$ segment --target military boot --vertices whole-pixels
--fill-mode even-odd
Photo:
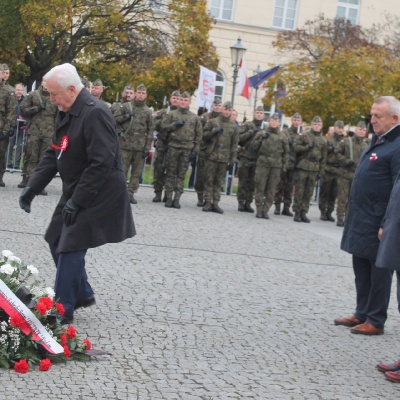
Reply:
[[[155,196],[152,201],[155,202],[161,202],[162,200],[162,193],[160,192],[155,192]]]
[[[295,222],[303,222],[301,216],[302,215],[298,212],[295,212],[294,219]]]
[[[267,212],[265,211],[263,211],[262,214],[262,218],[267,219],[269,219],[269,216]]]
[[[173,206],[173,204],[172,195],[168,195],[170,196],[166,196],[166,198],[165,207],[170,208],[174,207]]]
[[[262,207],[260,207],[256,206],[256,216],[254,217],[259,218],[263,218],[262,209]]]
[[[137,200],[134,198],[134,194],[133,193],[129,195],[129,199],[131,204],[137,204]]]
[[[281,213],[281,209],[280,204],[275,204],[274,216],[275,215],[280,215]]]
[[[338,219],[336,225],[339,227],[344,227],[344,218],[342,217],[338,217]]]
[[[17,186],[19,188],[25,188],[28,181],[28,178],[24,176],[22,180]]]
[[[206,200],[204,207],[203,205],[202,211],[209,212],[213,210],[213,208],[211,202],[207,202]]]
[[[331,212],[327,212],[327,220],[331,222],[335,222],[335,220],[331,214],[333,213]]]
[[[286,206],[285,205],[282,211],[282,215],[283,215],[287,216],[292,217],[294,216],[292,212],[290,212],[290,208]]]
[[[310,220],[309,220],[304,212],[301,213],[301,218],[302,222],[309,223],[310,223]]]
[[[180,198],[176,196],[175,197],[173,201],[172,207],[178,209],[182,208],[181,207],[180,203],[179,202]]]
[[[254,209],[251,206],[251,202],[247,202],[246,200],[244,207],[244,210],[247,212],[254,213]]]
[[[198,198],[197,207],[203,207],[204,205],[204,197],[203,193],[199,193],[198,191],[197,196]]]
[[[162,202],[166,203],[167,201],[167,196],[165,193],[162,201]]]
[[[328,221],[327,212],[325,211],[321,211],[320,220],[327,221]]]
[[[243,201],[239,201],[238,204],[238,211],[243,212],[245,211],[245,202]]]
[[[218,202],[213,202],[212,207],[212,211],[217,213],[222,214],[224,213],[223,209],[219,207]]]
[[[0,181],[0,187],[5,187],[5,184],[1,176]]]

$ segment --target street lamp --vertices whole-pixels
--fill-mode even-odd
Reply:
[[[256,109],[257,97],[258,89],[259,85],[257,85],[255,89],[254,107],[254,113]],[[262,71],[260,68],[260,65],[258,65],[257,69],[253,70],[253,72],[255,75],[259,75]]]
[[[233,73],[233,80],[232,97],[231,102],[233,108],[236,83],[237,80],[240,63],[246,50],[246,48],[242,45],[240,36],[236,44],[235,44],[230,47],[231,53],[232,67],[234,68]]]

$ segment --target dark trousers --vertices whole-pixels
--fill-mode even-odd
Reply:
[[[74,312],[74,307],[77,302],[81,302],[94,297],[94,293],[87,279],[88,279],[85,268],[85,257],[87,249],[74,252],[63,252],[57,253],[56,250],[58,242],[50,245],[50,250],[57,269],[54,289],[55,293],[55,300],[58,300],[64,307],[66,316],[72,316]]]
[[[359,320],[368,322],[378,328],[383,329],[387,316],[387,310],[389,305],[392,277],[393,271],[385,268],[376,268],[374,261],[358,257],[353,255],[353,268],[355,276],[356,298],[357,303],[356,308],[355,315]]]

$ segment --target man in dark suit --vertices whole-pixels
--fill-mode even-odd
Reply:
[[[400,170],[400,128],[399,124],[400,108],[400,102],[392,96],[384,96],[377,99],[371,107],[371,121],[375,134],[370,144],[362,154],[354,176],[350,194],[349,203],[341,245],[341,249],[353,255],[353,268],[355,276],[356,295],[356,309],[354,315],[348,317],[335,319],[334,324],[352,327],[351,332],[356,334],[373,335],[379,335],[384,333],[384,325],[387,318],[387,311],[390,295],[392,273],[391,269],[377,268],[375,263],[379,245],[378,235],[387,207],[394,182]]]
[[[55,134],[51,146],[44,154],[34,173],[30,178],[19,200],[21,208],[30,213],[32,199],[42,191],[58,172],[62,181],[62,194],[45,235],[57,268],[55,284],[55,296],[65,308],[65,314],[58,317],[61,323],[72,323],[74,310],[80,307],[86,307],[95,304],[94,293],[87,279],[85,267],[85,257],[87,250],[108,243],[120,242],[135,235],[135,230],[120,153],[119,143],[112,114],[106,105],[86,92],[74,66],[70,64],[63,64],[54,68],[44,76],[50,96],[50,100],[58,105]]]

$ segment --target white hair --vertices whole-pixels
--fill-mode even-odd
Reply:
[[[391,115],[397,115],[400,119],[400,101],[396,98],[393,96],[381,96],[374,101],[374,104],[388,103],[389,108],[388,110]]]
[[[76,68],[72,64],[66,63],[52,68],[49,72],[44,75],[43,80],[48,80],[53,77],[57,77],[57,83],[61,88],[66,89],[70,86],[74,86],[77,90],[81,90],[84,86],[81,81],[81,79],[78,74]]]

